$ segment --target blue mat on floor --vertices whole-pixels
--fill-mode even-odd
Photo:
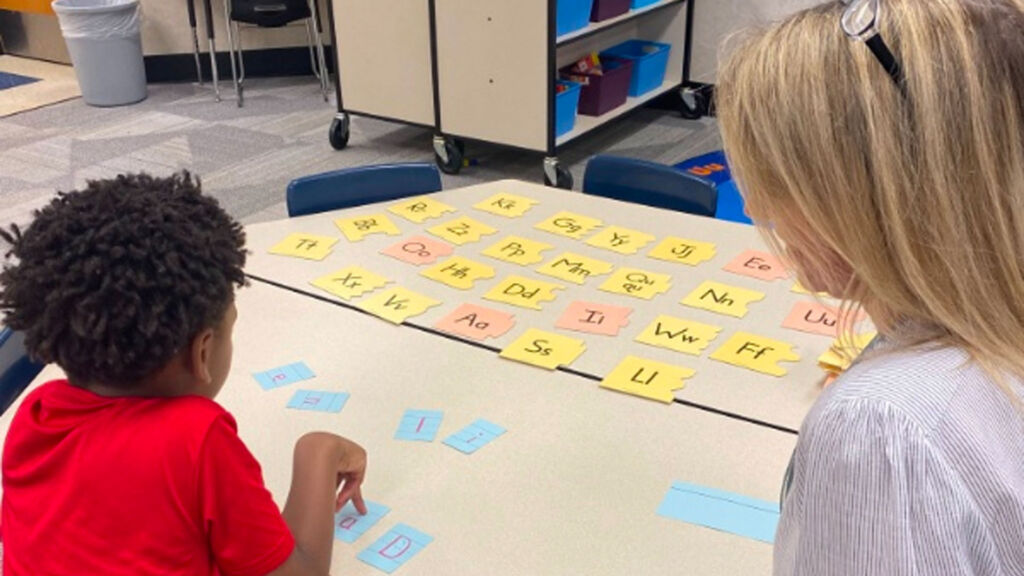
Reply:
[[[11,88],[39,81],[41,79],[3,72],[0,72],[0,90]]]

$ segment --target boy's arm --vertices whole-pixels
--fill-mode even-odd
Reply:
[[[360,489],[365,472],[366,452],[356,444],[335,435],[321,432],[314,432],[301,437],[295,446],[292,485],[282,514],[297,544],[290,557],[269,576],[298,576],[325,575],[329,573],[333,543],[333,527],[334,513],[350,499],[361,514],[366,512]],[[340,494],[335,493],[342,482],[344,486]]]

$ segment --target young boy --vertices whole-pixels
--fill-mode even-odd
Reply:
[[[0,234],[13,247],[0,277],[0,305],[6,325],[25,333],[27,349],[36,360],[57,363],[69,378],[46,383],[25,397],[13,420],[4,445],[2,517],[3,574],[206,575],[327,575],[333,547],[333,513],[350,499],[362,514],[365,510],[360,491],[367,459],[362,447],[327,432],[307,434],[295,444],[292,485],[284,510],[280,513],[263,483],[260,467],[237,435],[235,419],[213,400],[225,382],[231,364],[235,288],[244,285],[244,232],[186,172],[166,178],[134,175],[89,183],[85,190],[60,195],[40,211],[23,235],[16,228]]]

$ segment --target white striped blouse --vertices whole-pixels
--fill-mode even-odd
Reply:
[[[804,422],[793,459],[791,484],[785,498],[775,543],[774,570],[775,576],[890,575],[1024,575],[1024,412],[961,350],[951,348],[911,351],[886,351],[884,346],[863,358],[822,394]],[[1013,384],[1024,399],[1024,388],[1016,380]]]

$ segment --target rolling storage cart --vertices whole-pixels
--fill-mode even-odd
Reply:
[[[514,0],[329,0],[339,72],[335,75],[339,110],[331,129],[331,145],[340,150],[347,142],[349,113],[433,127],[435,160],[443,172],[456,175],[463,167],[466,139],[544,153],[543,172],[546,184],[572,189],[572,175],[559,163],[557,152],[572,141],[668,92],[680,92],[680,113],[689,118],[693,92],[688,85],[694,0]],[[563,82],[559,71],[595,51],[612,60],[629,60],[632,76],[626,101],[609,109],[607,95],[588,94],[577,84]],[[604,79],[603,84],[621,86],[621,80]],[[588,11],[581,21],[579,10]]]
[[[330,144],[338,151],[346,147],[349,137],[349,115],[354,114],[426,127],[435,128],[433,65],[429,0],[327,0],[328,14],[331,22],[332,42],[336,65],[335,84],[337,112],[329,131]]]

